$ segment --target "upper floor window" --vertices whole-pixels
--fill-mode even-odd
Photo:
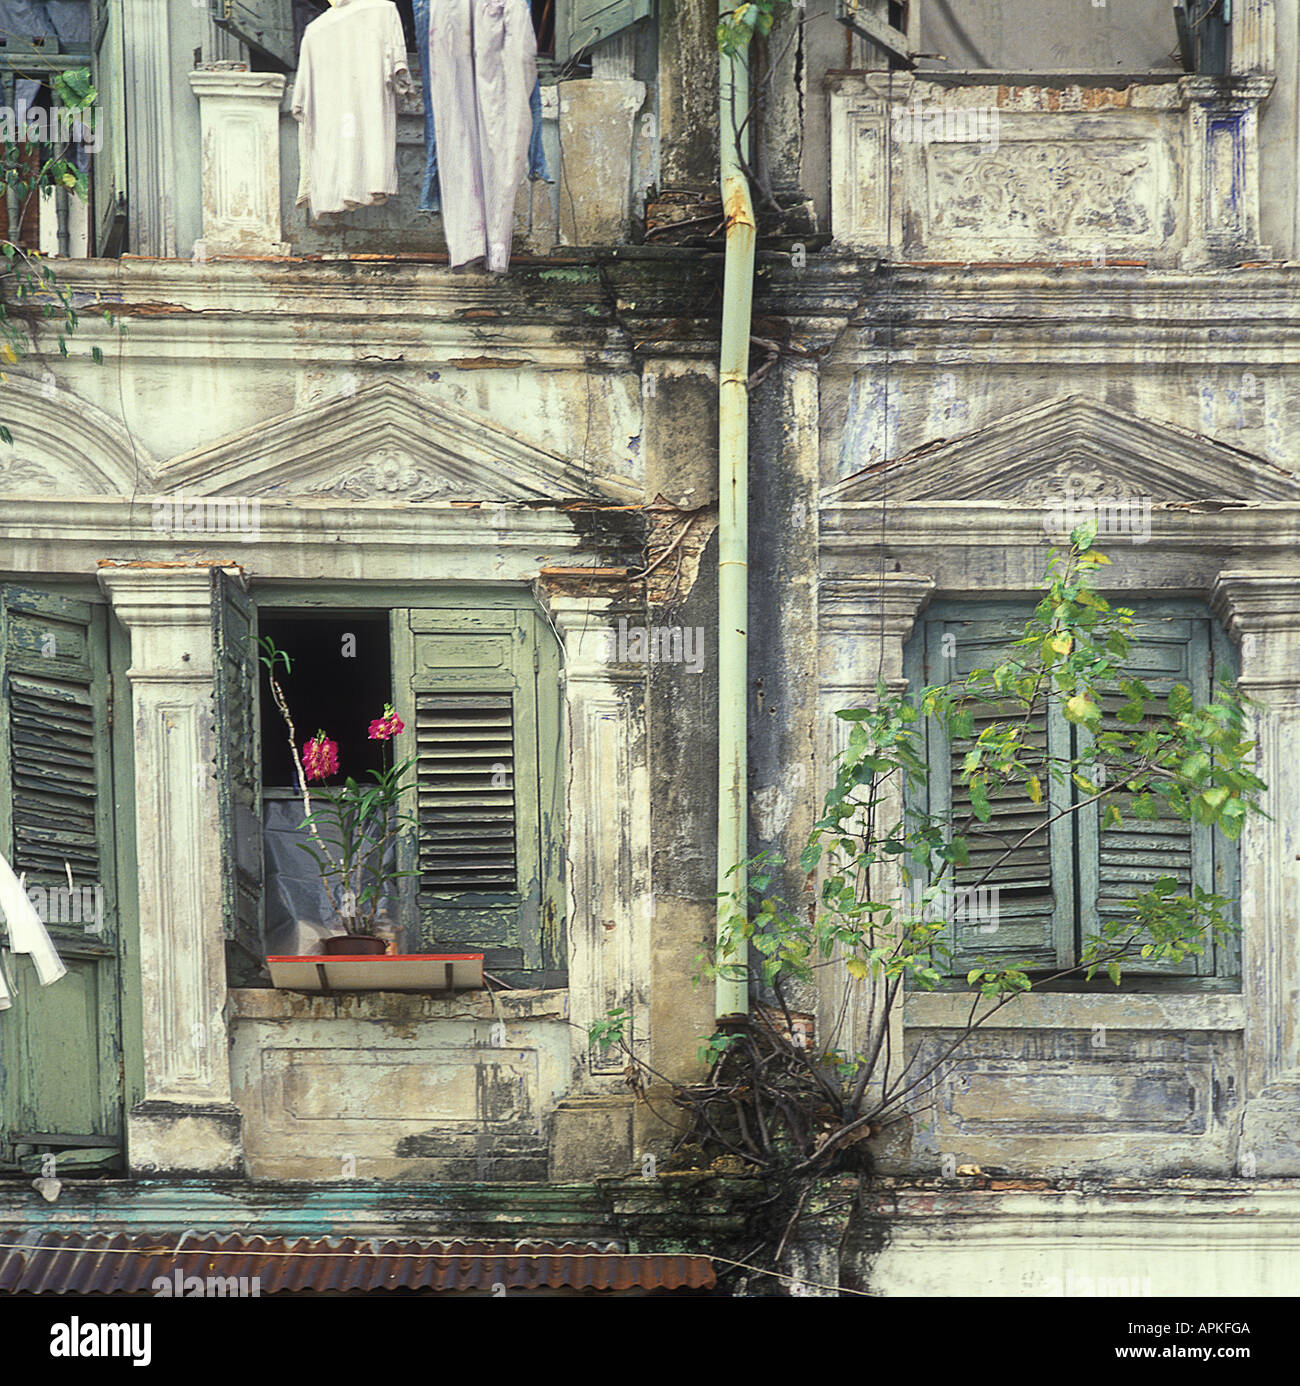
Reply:
[[[400,879],[381,909],[413,951],[483,951],[486,971],[515,986],[553,986],[565,983],[558,643],[531,600],[466,598],[398,608],[334,608],[262,603],[248,619],[292,658],[292,672],[279,677],[296,724],[298,749],[320,729],[338,744],[339,770],[324,787],[324,793],[350,776],[366,786],[384,750],[400,761],[417,757],[403,811],[411,815],[416,830],[403,836],[388,867],[416,873]],[[284,722],[271,698],[264,670],[258,669],[260,723],[255,764],[244,761],[242,773],[255,781],[246,796],[262,819],[265,938],[269,953],[301,953],[331,920],[318,869],[299,845],[309,841]],[[366,727],[391,701],[406,729],[389,744],[368,740]],[[244,950],[257,932],[258,880],[246,852]],[[240,765],[231,765],[232,789],[237,796]]]
[[[989,906],[952,910],[945,939],[952,950],[951,974],[963,976],[983,957],[1000,966],[1028,964],[1030,972],[1053,973],[1076,964],[1086,939],[1097,934],[1102,922],[1132,916],[1126,903],[1161,877],[1174,877],[1180,895],[1196,885],[1235,901],[1238,891],[1238,847],[1215,828],[1183,820],[1166,812],[1149,819],[1131,813],[1133,795],[1120,790],[1111,797],[1122,821],[1103,830],[1101,808],[1079,787],[1042,777],[1042,803],[1032,804],[1018,785],[1002,796],[990,790],[988,822],[973,822],[970,796],[959,775],[963,760],[984,726],[1000,719],[992,708],[976,715],[973,738],[951,742],[936,724],[926,725],[927,785],[909,793],[909,808],[958,822],[968,821],[969,864],[954,870],[956,899],[982,882],[985,893],[967,897]],[[1133,603],[1136,621],[1125,669],[1157,695],[1157,715],[1175,684],[1188,688],[1198,705],[1210,701],[1220,671],[1233,669],[1234,648],[1202,603],[1187,601]],[[1014,603],[938,602],[928,609],[908,645],[905,671],[912,689],[962,680],[975,668],[990,668],[1003,660],[1012,641],[1022,635],[1031,607]],[[1148,984],[1177,977],[1180,985],[1227,986],[1240,975],[1238,949],[1207,941],[1204,954],[1181,961],[1132,959],[1122,970]],[[1056,703],[1035,714],[1030,741],[1045,760],[1065,761],[1079,754],[1088,731],[1067,721]],[[1125,729],[1115,716],[1127,698],[1117,690],[1103,700],[1103,731]]]

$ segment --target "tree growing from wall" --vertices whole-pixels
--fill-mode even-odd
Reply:
[[[673,1159],[685,1166],[743,1169],[766,1179],[770,1196],[755,1250],[774,1269],[809,1195],[827,1174],[871,1170],[871,1139],[922,1113],[937,1076],[979,1029],[1028,992],[1070,978],[1103,978],[1118,987],[1135,961],[1181,963],[1238,932],[1231,900],[1165,874],[1101,919],[1073,965],[1054,970],[980,957],[963,974],[971,1002],[964,1022],[936,1052],[896,1053],[898,1011],[905,989],[934,990],[955,970],[950,922],[954,901],[976,898],[1010,857],[1046,840],[1056,822],[1096,811],[1101,830],[1160,819],[1210,826],[1237,840],[1267,786],[1251,769],[1255,748],[1246,731],[1248,700],[1225,678],[1202,705],[1183,684],[1158,694],[1125,667],[1133,641],[1134,613],[1101,597],[1094,580],[1108,559],[1094,549],[1095,524],[1075,529],[1068,549],[1051,552],[1037,609],[998,664],[910,695],[888,693],[882,683],[872,704],[837,713],[853,727],[822,812],[803,851],[804,894],[794,905],[770,892],[782,863],[765,854],[750,860],[747,897],[738,900],[697,980],[730,969],[749,980],[751,1015],[722,1025],[702,1046],[708,1076],[696,1084],[673,1084],[647,1069],[624,1043],[625,1015],[613,1012],[590,1029],[593,1046],[624,1045],[634,1087],[665,1083],[682,1115]],[[964,811],[942,815],[905,805],[904,786],[923,786],[930,774],[922,747],[927,725],[952,747],[953,795]],[[837,1022],[811,1046],[787,998],[792,985],[812,983],[829,970],[820,991],[841,997]],[[1055,754],[1041,729],[1057,713],[1080,730],[1069,755]],[[839,1046],[850,1006],[867,1017],[863,1042],[850,1053]],[[1026,829],[1007,830],[1006,809],[1018,803],[1026,809]],[[745,966],[717,960],[748,956]]]

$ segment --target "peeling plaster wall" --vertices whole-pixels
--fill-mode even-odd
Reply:
[[[567,1084],[570,1045],[563,992],[506,994],[496,1005],[478,994],[452,1000],[379,993],[344,994],[327,999],[260,989],[232,992],[231,1058],[234,1098],[244,1117],[244,1147],[249,1176],[256,1179],[467,1180],[491,1182],[545,1178],[549,1119]]]

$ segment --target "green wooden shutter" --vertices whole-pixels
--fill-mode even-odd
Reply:
[[[229,984],[233,986],[251,985],[262,979],[265,970],[262,925],[263,847],[257,750],[257,705],[258,671],[254,610],[240,580],[222,569],[212,569],[212,612],[214,663],[215,766],[222,847],[222,904]]]
[[[5,952],[3,962],[13,987],[14,1005],[0,1014],[0,1166],[39,1168],[39,1151],[55,1153],[60,1170],[106,1164],[118,1158],[121,1146],[121,1081],[118,917],[115,866],[106,608],[82,601],[8,585],[0,590],[0,848],[28,887],[44,891],[43,919],[69,973],[46,988],[40,986],[29,958]]]
[[[297,65],[292,8],[292,0],[209,0],[214,22],[254,49],[283,65],[286,70],[293,71]]]
[[[102,144],[91,157],[92,184],[91,199],[93,254],[100,258],[115,258],[124,251],[127,222],[127,160],[123,7],[108,0],[95,0],[92,12],[93,78],[98,93],[96,138]]]
[[[403,867],[420,872],[407,885],[407,899],[418,912],[424,946],[439,951],[484,951],[487,970],[517,985],[557,985],[565,975],[559,866],[558,657],[553,638],[530,609],[460,608],[398,610],[393,617],[394,664],[400,716],[415,733],[414,751],[419,754],[418,787],[408,798],[408,811],[418,814],[418,839],[406,841]]]
[[[952,879],[955,896],[944,911],[950,923],[945,937],[953,953],[952,972],[965,974],[981,956],[999,965],[1020,964],[1039,970],[1069,966],[1073,949],[1074,886],[1069,820],[1049,821],[1068,801],[1066,787],[1052,785],[1043,774],[1044,802],[1036,807],[1021,788],[1002,794],[990,790],[991,819],[984,824],[973,818],[966,835],[970,850],[970,865],[955,869]],[[939,615],[925,621],[925,683],[958,682],[974,668],[989,668],[1005,659],[1011,642],[1024,628],[1009,608],[985,606],[988,619],[966,620]],[[959,825],[971,816],[970,796],[957,775],[972,740],[950,741],[935,724],[927,732],[930,789],[929,811]],[[1067,754],[1070,728],[1056,709],[1031,723],[1030,740],[1042,753]],[[976,716],[975,735],[991,722],[1007,720],[1015,714],[1011,706]],[[983,895],[970,894],[987,872]],[[1020,840],[1037,828],[1026,843]]]
[[[653,8],[653,0],[559,0],[556,29],[556,60],[561,63],[597,43],[605,41],[649,16]]]
[[[1230,842],[1210,828],[1166,814],[1151,822],[1131,817],[1133,795],[1120,791],[1112,797],[1123,821],[1101,833],[1099,807],[1079,815],[1080,894],[1082,938],[1096,933],[1103,919],[1132,918],[1124,903],[1163,875],[1175,877],[1181,894],[1195,884],[1222,894],[1235,895],[1237,855]],[[1158,716],[1167,708],[1167,694],[1175,683],[1188,687],[1197,703],[1208,702],[1212,695],[1216,645],[1210,617],[1191,614],[1195,609],[1185,604],[1167,604],[1162,607],[1145,606],[1140,609],[1125,670],[1143,682],[1158,698],[1153,711]],[[1206,976],[1216,973],[1216,962],[1231,969],[1231,950],[1218,960],[1211,941],[1202,957],[1189,957],[1181,963],[1135,960],[1122,966],[1125,973],[1144,975]],[[1133,725],[1119,722],[1114,715],[1126,700],[1121,693],[1104,695],[1102,730],[1133,731]]]

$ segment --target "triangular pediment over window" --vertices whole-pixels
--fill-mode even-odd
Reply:
[[[635,503],[641,491],[627,476],[599,476],[487,419],[434,402],[395,382],[381,382],[252,427],[167,462],[159,478],[163,490],[183,489],[193,494],[402,502],[445,501],[551,501],[574,499]]]
[[[823,505],[859,502],[945,501],[1049,503],[1064,494],[1102,496],[1139,493],[1157,503],[1223,502],[1241,504],[1300,500],[1300,478],[1266,459],[1173,426],[1149,421],[1079,397],[1068,397],[1014,413],[982,429],[951,439],[939,440],[850,476],[823,492]]]

